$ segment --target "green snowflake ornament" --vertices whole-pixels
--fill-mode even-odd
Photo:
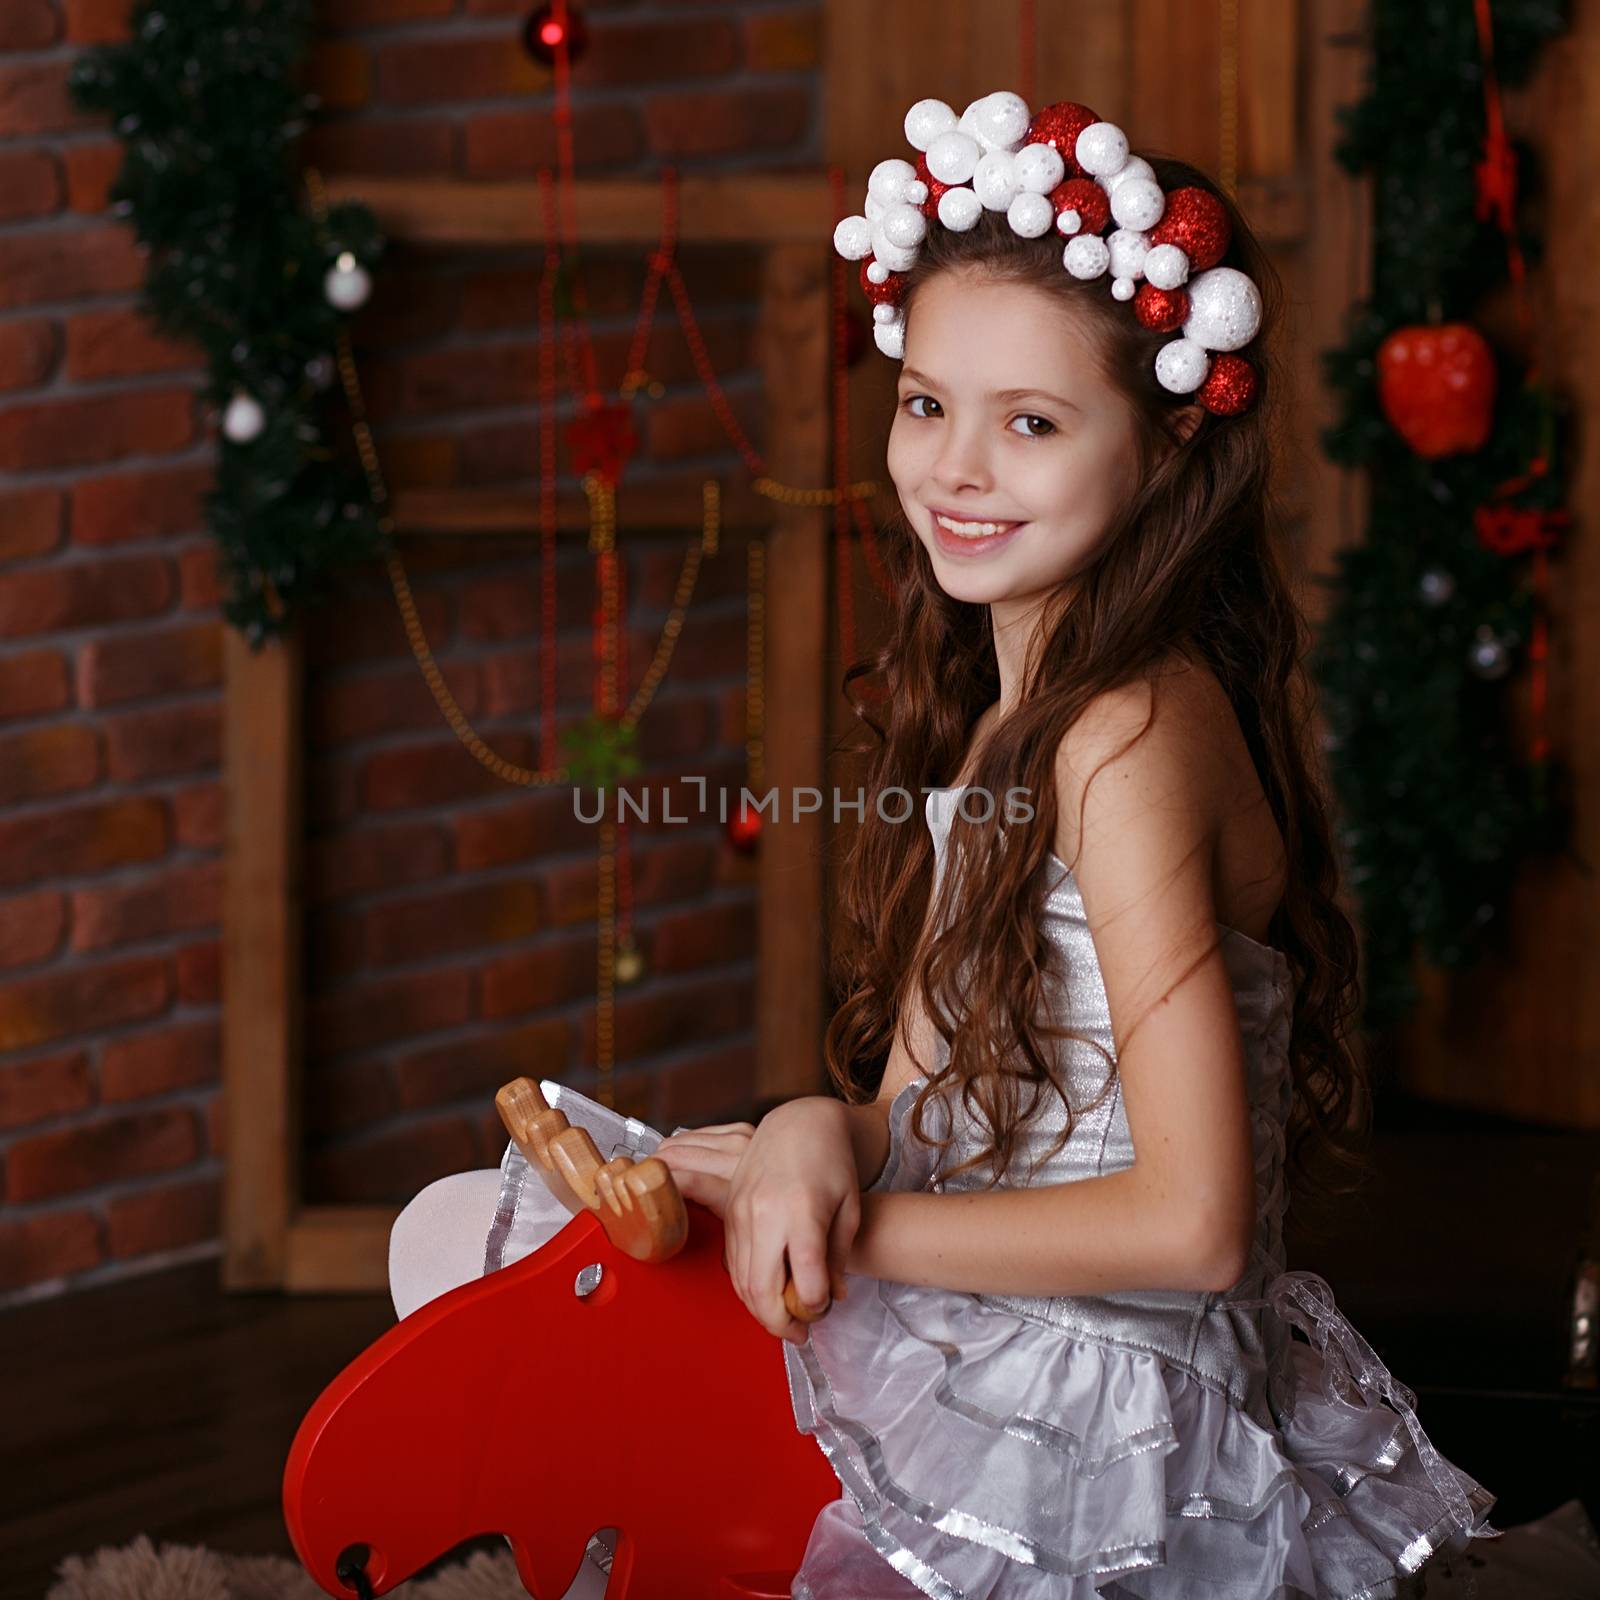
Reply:
[[[595,712],[561,734],[561,742],[566,752],[566,764],[574,783],[605,789],[612,787],[618,779],[638,773],[642,767],[636,751],[636,728],[616,718]]]

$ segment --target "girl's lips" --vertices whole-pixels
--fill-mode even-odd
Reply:
[[[1015,523],[999,532],[989,535],[974,537],[964,537],[953,532],[944,526],[937,514],[933,514],[933,527],[940,549],[957,557],[991,553],[1003,547],[1027,524],[1023,522]]]

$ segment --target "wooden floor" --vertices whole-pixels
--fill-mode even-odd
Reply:
[[[327,1381],[394,1321],[386,1298],[228,1295],[218,1290],[216,1263],[205,1263],[14,1310],[0,1319],[0,1370],[4,1370],[4,1492],[0,1499],[3,1595],[42,1600],[63,1555],[126,1542],[136,1534],[234,1552],[291,1554],[278,1507],[282,1467],[298,1421]],[[1336,1240],[1289,1239],[1289,1260],[1328,1277],[1342,1309],[1416,1395],[1423,1426],[1445,1455],[1501,1496],[1492,1520],[1501,1527],[1536,1517],[1576,1494],[1600,1522],[1600,1399],[1562,1390],[1564,1299],[1600,1154],[1600,1138],[1517,1129],[1394,1104],[1374,1145],[1379,1177]]]

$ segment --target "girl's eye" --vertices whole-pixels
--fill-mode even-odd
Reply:
[[[930,396],[919,394],[911,394],[901,401],[901,408],[920,420],[933,420],[928,412],[919,412],[914,409],[916,402],[923,401],[936,408],[941,404]],[[1039,415],[1024,415],[1014,420],[1021,421],[1025,424],[1037,423],[1042,425],[1044,432],[1034,432],[1031,427],[1026,429],[1024,436],[1032,438],[1045,438],[1056,432],[1056,425]]]
[[[1024,415],[1015,420],[1021,421],[1026,424],[1031,423],[1040,423],[1047,431],[1043,433],[1036,433],[1029,430],[1026,436],[1034,438],[1045,438],[1056,431],[1055,425],[1041,416],[1033,415]]]
[[[901,402],[902,408],[908,411],[915,417],[923,418],[926,414],[917,412],[911,409],[916,401],[925,400],[936,407],[939,403],[927,395],[914,394],[907,397]]]

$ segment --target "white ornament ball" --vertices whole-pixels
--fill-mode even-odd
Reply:
[[[1110,252],[1111,270],[1114,277],[1140,278],[1150,248],[1148,237],[1138,230],[1118,229],[1109,236],[1107,242]]]
[[[1200,273],[1188,282],[1190,310],[1182,329],[1184,337],[1211,351],[1232,351],[1247,345],[1260,329],[1262,317],[1262,301],[1256,286],[1245,274],[1234,268],[1216,267]]]
[[[892,271],[905,272],[915,265],[919,252],[918,247],[905,247],[895,244],[885,231],[885,220],[881,220],[873,227],[873,253],[876,260]]]
[[[1007,151],[991,150],[980,158],[972,180],[972,188],[986,209],[1006,211],[1018,192],[1014,169],[1014,159]]]
[[[1080,234],[1071,239],[1066,246],[1063,255],[1063,264],[1074,277],[1087,280],[1097,278],[1106,271],[1110,261],[1110,253],[1105,241],[1096,235]]]
[[[928,168],[933,177],[945,184],[963,184],[971,179],[983,152],[977,141],[961,131],[951,131],[939,135],[928,147],[925,157]]]
[[[878,285],[886,282],[889,276],[889,269],[880,261],[875,259],[868,264],[866,271],[868,280]]]
[[[947,228],[957,231],[968,231],[976,224],[984,209],[982,203],[971,188],[959,185],[947,189],[940,197],[937,207],[938,219]]]
[[[1167,343],[1158,351],[1155,362],[1155,369],[1158,380],[1165,389],[1176,394],[1191,394],[1204,383],[1210,364],[1205,348],[1189,339],[1180,337]]]
[[[331,357],[325,354],[317,354],[306,363],[305,372],[308,379],[316,390],[325,390],[331,385],[335,376],[335,366]]]
[[[906,204],[895,204],[887,209],[878,226],[890,243],[903,249],[914,249],[922,243],[927,233],[927,218],[917,206]]]
[[[328,269],[324,279],[324,290],[328,302],[340,311],[353,311],[363,305],[370,295],[372,284],[370,276],[351,252],[345,251],[339,255],[334,265]]]
[[[1041,237],[1050,230],[1054,217],[1053,207],[1045,195],[1028,191],[1016,195],[1007,211],[1008,220],[1012,229],[1022,237],[1032,238]]]
[[[948,104],[936,98],[918,100],[907,112],[904,123],[905,136],[913,148],[925,152],[937,136],[956,129],[958,120],[955,112]]]
[[[1137,287],[1134,278],[1123,276],[1119,276],[1114,279],[1112,286],[1113,298],[1124,303],[1134,297]]]
[[[1165,198],[1160,188],[1154,181],[1142,178],[1119,184],[1110,192],[1110,207],[1112,215],[1120,227],[1141,231],[1150,229],[1160,220],[1165,208]]]
[[[873,320],[878,323],[886,323],[896,321],[899,316],[899,309],[891,305],[880,303],[873,306]]]
[[[894,359],[903,359],[905,346],[904,319],[898,318],[892,322],[875,323],[873,328],[874,340],[880,351]]]
[[[1056,221],[1057,228],[1064,235],[1076,235],[1082,227],[1082,216],[1076,208],[1067,208],[1058,214]]]
[[[233,396],[225,410],[221,424],[224,435],[232,442],[242,444],[251,442],[261,434],[265,425],[265,412],[253,396],[240,391]]]
[[[1095,179],[1109,195],[1125,182],[1137,179],[1156,181],[1156,177],[1153,167],[1144,158],[1130,154],[1125,164],[1113,173]]]
[[[903,203],[908,197],[906,193],[908,186],[917,181],[915,166],[901,158],[891,158],[878,162],[869,174],[868,193],[888,204]]]
[[[997,91],[972,102],[966,109],[959,124],[961,130],[971,135],[987,150],[1016,151],[1032,119],[1026,102],[1017,94],[1007,91]]]
[[[1102,121],[1088,126],[1079,135],[1074,152],[1079,165],[1086,172],[1096,177],[1113,175],[1121,170],[1129,159],[1129,146],[1124,132],[1114,124]]]
[[[1046,195],[1064,180],[1065,170],[1063,158],[1054,146],[1041,143],[1024,144],[1014,157],[1014,171],[1019,190]]]
[[[869,193],[865,199],[863,209],[864,215],[869,222],[876,222],[887,208],[886,202]]]
[[[833,236],[834,249],[843,258],[849,260],[861,260],[871,253],[872,224],[864,215],[854,215],[842,219],[836,226]]]
[[[1189,268],[1188,258],[1181,248],[1172,244],[1161,244],[1151,248],[1144,259],[1143,268],[1145,278],[1157,288],[1170,291],[1182,286],[1187,280]]]

